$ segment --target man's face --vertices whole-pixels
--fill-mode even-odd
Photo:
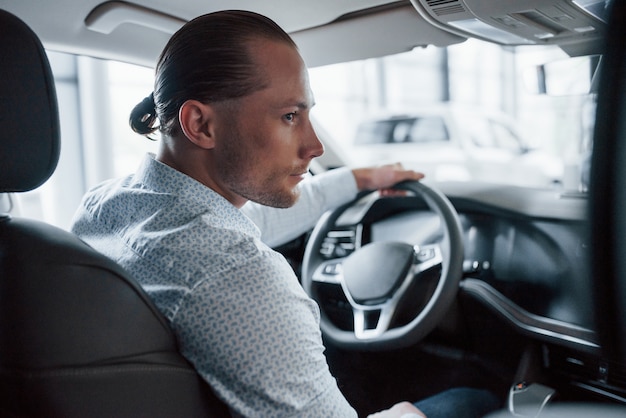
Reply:
[[[310,89],[307,70],[298,52],[284,43],[263,40],[252,42],[253,57],[268,86],[252,94],[220,108],[220,121],[216,144],[214,164],[219,165],[218,174],[224,196],[235,204],[249,200],[273,207],[288,207],[294,204],[298,197],[297,186],[307,172],[311,160],[323,153],[323,147],[310,124],[309,113],[314,101]]]

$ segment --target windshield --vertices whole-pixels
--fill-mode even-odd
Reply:
[[[563,95],[563,90],[575,84],[557,76],[562,66],[550,66],[552,79],[560,81],[559,96],[535,93],[549,90],[546,85],[528,85],[528,74],[543,64],[569,58],[556,47],[505,48],[479,41],[469,40],[447,48],[422,48],[392,56],[310,69],[311,84],[316,100],[313,116],[319,136],[325,143],[327,153],[319,159],[321,167],[332,168],[343,165],[354,167],[399,162],[425,173],[428,181],[478,181],[580,192],[587,186],[580,180],[588,178],[588,160],[594,117],[594,96],[589,94]],[[49,56],[57,87],[63,142],[59,164],[52,178],[37,190],[14,197],[13,203],[22,215],[43,220],[67,228],[83,194],[101,181],[133,172],[146,152],[155,152],[159,144],[133,133],[128,126],[128,116],[133,106],[151,92],[153,87],[153,70],[122,63],[50,52]]]
[[[351,167],[396,162],[424,172],[431,181],[479,181],[529,187],[581,191],[585,186],[580,181],[593,124],[594,97],[590,94],[562,94],[558,96],[538,93],[537,86],[525,76],[540,64],[569,59],[558,47],[504,47],[476,40],[470,40],[445,48],[427,47],[396,55],[310,69],[311,81],[317,104],[313,112],[325,142]],[[563,66],[562,79],[567,73],[567,68]]]

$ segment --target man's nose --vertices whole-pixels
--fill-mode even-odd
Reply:
[[[305,134],[304,145],[303,149],[305,150],[305,158],[315,158],[321,156],[324,152],[324,147],[313,127],[309,121],[308,128]]]

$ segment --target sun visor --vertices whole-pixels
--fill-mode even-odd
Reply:
[[[358,14],[346,17],[319,27],[295,32],[291,34],[298,45],[303,56],[308,66],[313,67],[341,62],[377,57],[411,50],[416,47],[424,47],[429,45],[442,46],[463,42],[466,38],[435,27],[418,14],[411,5],[405,5],[380,12]]]

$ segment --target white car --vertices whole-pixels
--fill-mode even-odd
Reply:
[[[562,184],[564,171],[564,158],[536,149],[532,149],[522,137],[513,120],[499,113],[478,111],[473,109],[434,104],[430,106],[361,122],[357,128],[353,145],[349,151],[350,156],[361,163],[376,164],[401,161],[405,166],[424,172],[428,178],[437,181],[478,181],[532,187],[556,187]]]

